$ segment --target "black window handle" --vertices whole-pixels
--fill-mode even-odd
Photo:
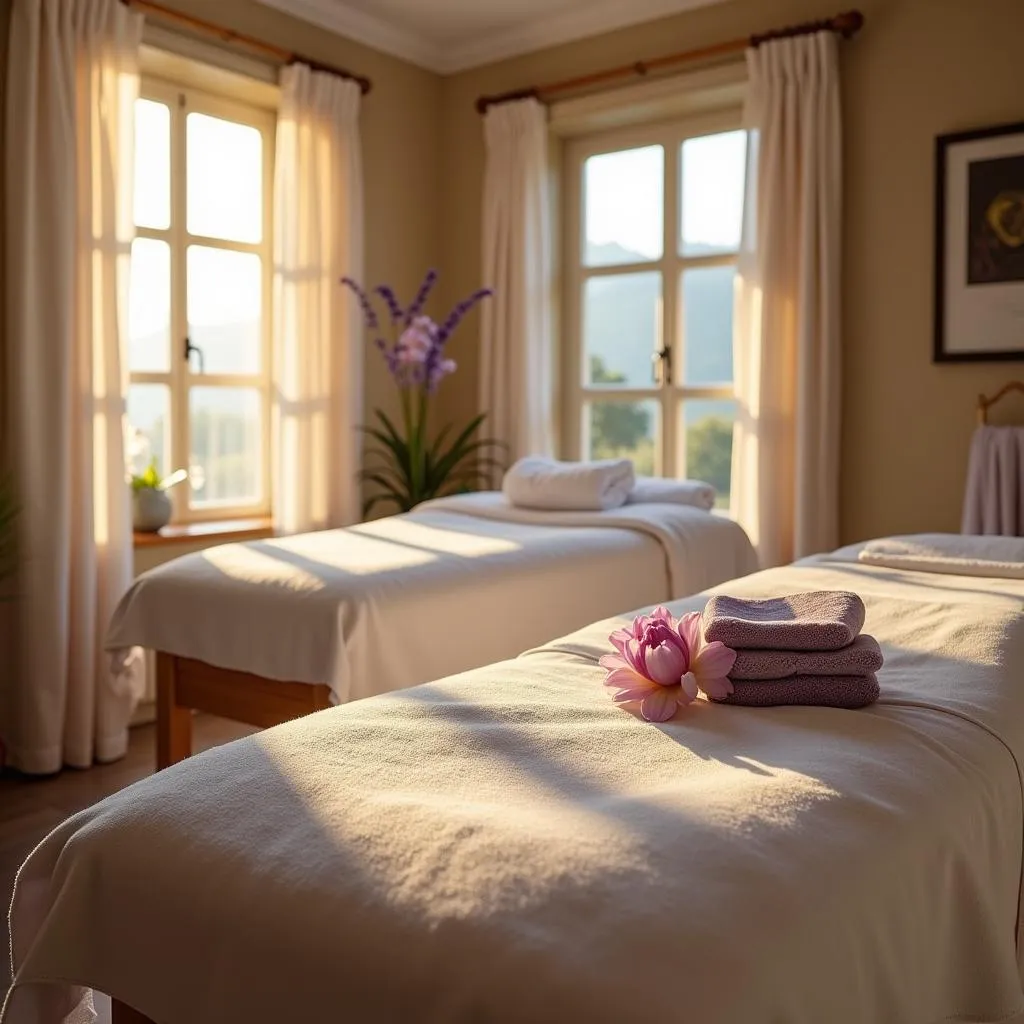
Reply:
[[[652,356],[652,368],[654,383],[660,386],[668,386],[672,380],[672,351],[671,346],[666,346],[656,351]]]
[[[205,361],[203,352],[199,347],[192,344],[190,338],[186,336],[184,340],[184,357],[186,362],[190,364],[190,358],[193,352],[198,355],[199,363],[199,374],[205,374]]]

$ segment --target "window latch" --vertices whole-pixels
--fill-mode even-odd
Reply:
[[[671,346],[665,346],[655,352],[652,356],[652,371],[654,383],[659,386],[666,386],[672,382],[672,351]]]
[[[198,356],[199,368],[198,373],[205,374],[205,364],[204,355],[202,351],[199,347],[192,344],[190,339],[187,335],[184,341],[184,357],[186,362],[191,366],[191,356],[194,352]]]

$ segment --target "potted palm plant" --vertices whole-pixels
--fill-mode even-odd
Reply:
[[[360,302],[367,331],[386,362],[390,374],[399,391],[402,415],[400,427],[380,409],[374,410],[374,422],[361,429],[375,443],[366,451],[368,465],[360,471],[359,480],[374,484],[378,490],[363,503],[364,519],[378,503],[391,503],[402,513],[429,499],[476,489],[488,481],[493,470],[503,468],[499,455],[504,446],[498,441],[478,436],[486,415],[481,413],[460,429],[449,423],[433,434],[430,422],[432,400],[442,380],[456,371],[456,363],[446,355],[446,344],[469,311],[493,293],[483,288],[456,305],[440,324],[423,313],[438,273],[429,271],[412,303],[404,308],[389,285],[379,285],[370,293],[349,276],[341,280]],[[387,309],[387,322],[382,323],[373,298],[382,299]]]

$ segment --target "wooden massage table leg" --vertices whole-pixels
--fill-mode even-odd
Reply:
[[[177,695],[177,657],[158,651],[156,655],[157,671],[157,769],[161,770],[190,756],[192,749],[192,731],[191,708],[178,704]]]
[[[189,757],[192,752],[192,711],[197,710],[264,729],[331,707],[331,691],[329,686],[272,680],[239,671],[218,668],[193,659],[157,652],[157,769],[162,769]]]

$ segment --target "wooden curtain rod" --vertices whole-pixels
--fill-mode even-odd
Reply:
[[[318,62],[286,49],[243,34],[213,22],[177,11],[150,0],[121,0],[125,5],[156,16],[162,20],[175,23],[189,29],[215,38],[224,43],[240,45],[283,64],[302,63],[317,71],[326,72],[356,82],[364,95],[371,91],[372,83],[369,78],[355,74],[345,69]]]
[[[491,106],[520,99],[534,98],[546,103],[561,94],[602,85],[622,79],[637,76],[642,77],[678,64],[705,61],[743,52],[750,47],[757,47],[769,41],[824,31],[833,31],[849,39],[863,27],[865,19],[862,12],[854,10],[827,19],[791,26],[721,43],[609,69],[578,77],[490,96],[481,96],[476,102],[477,111],[483,115]]]

